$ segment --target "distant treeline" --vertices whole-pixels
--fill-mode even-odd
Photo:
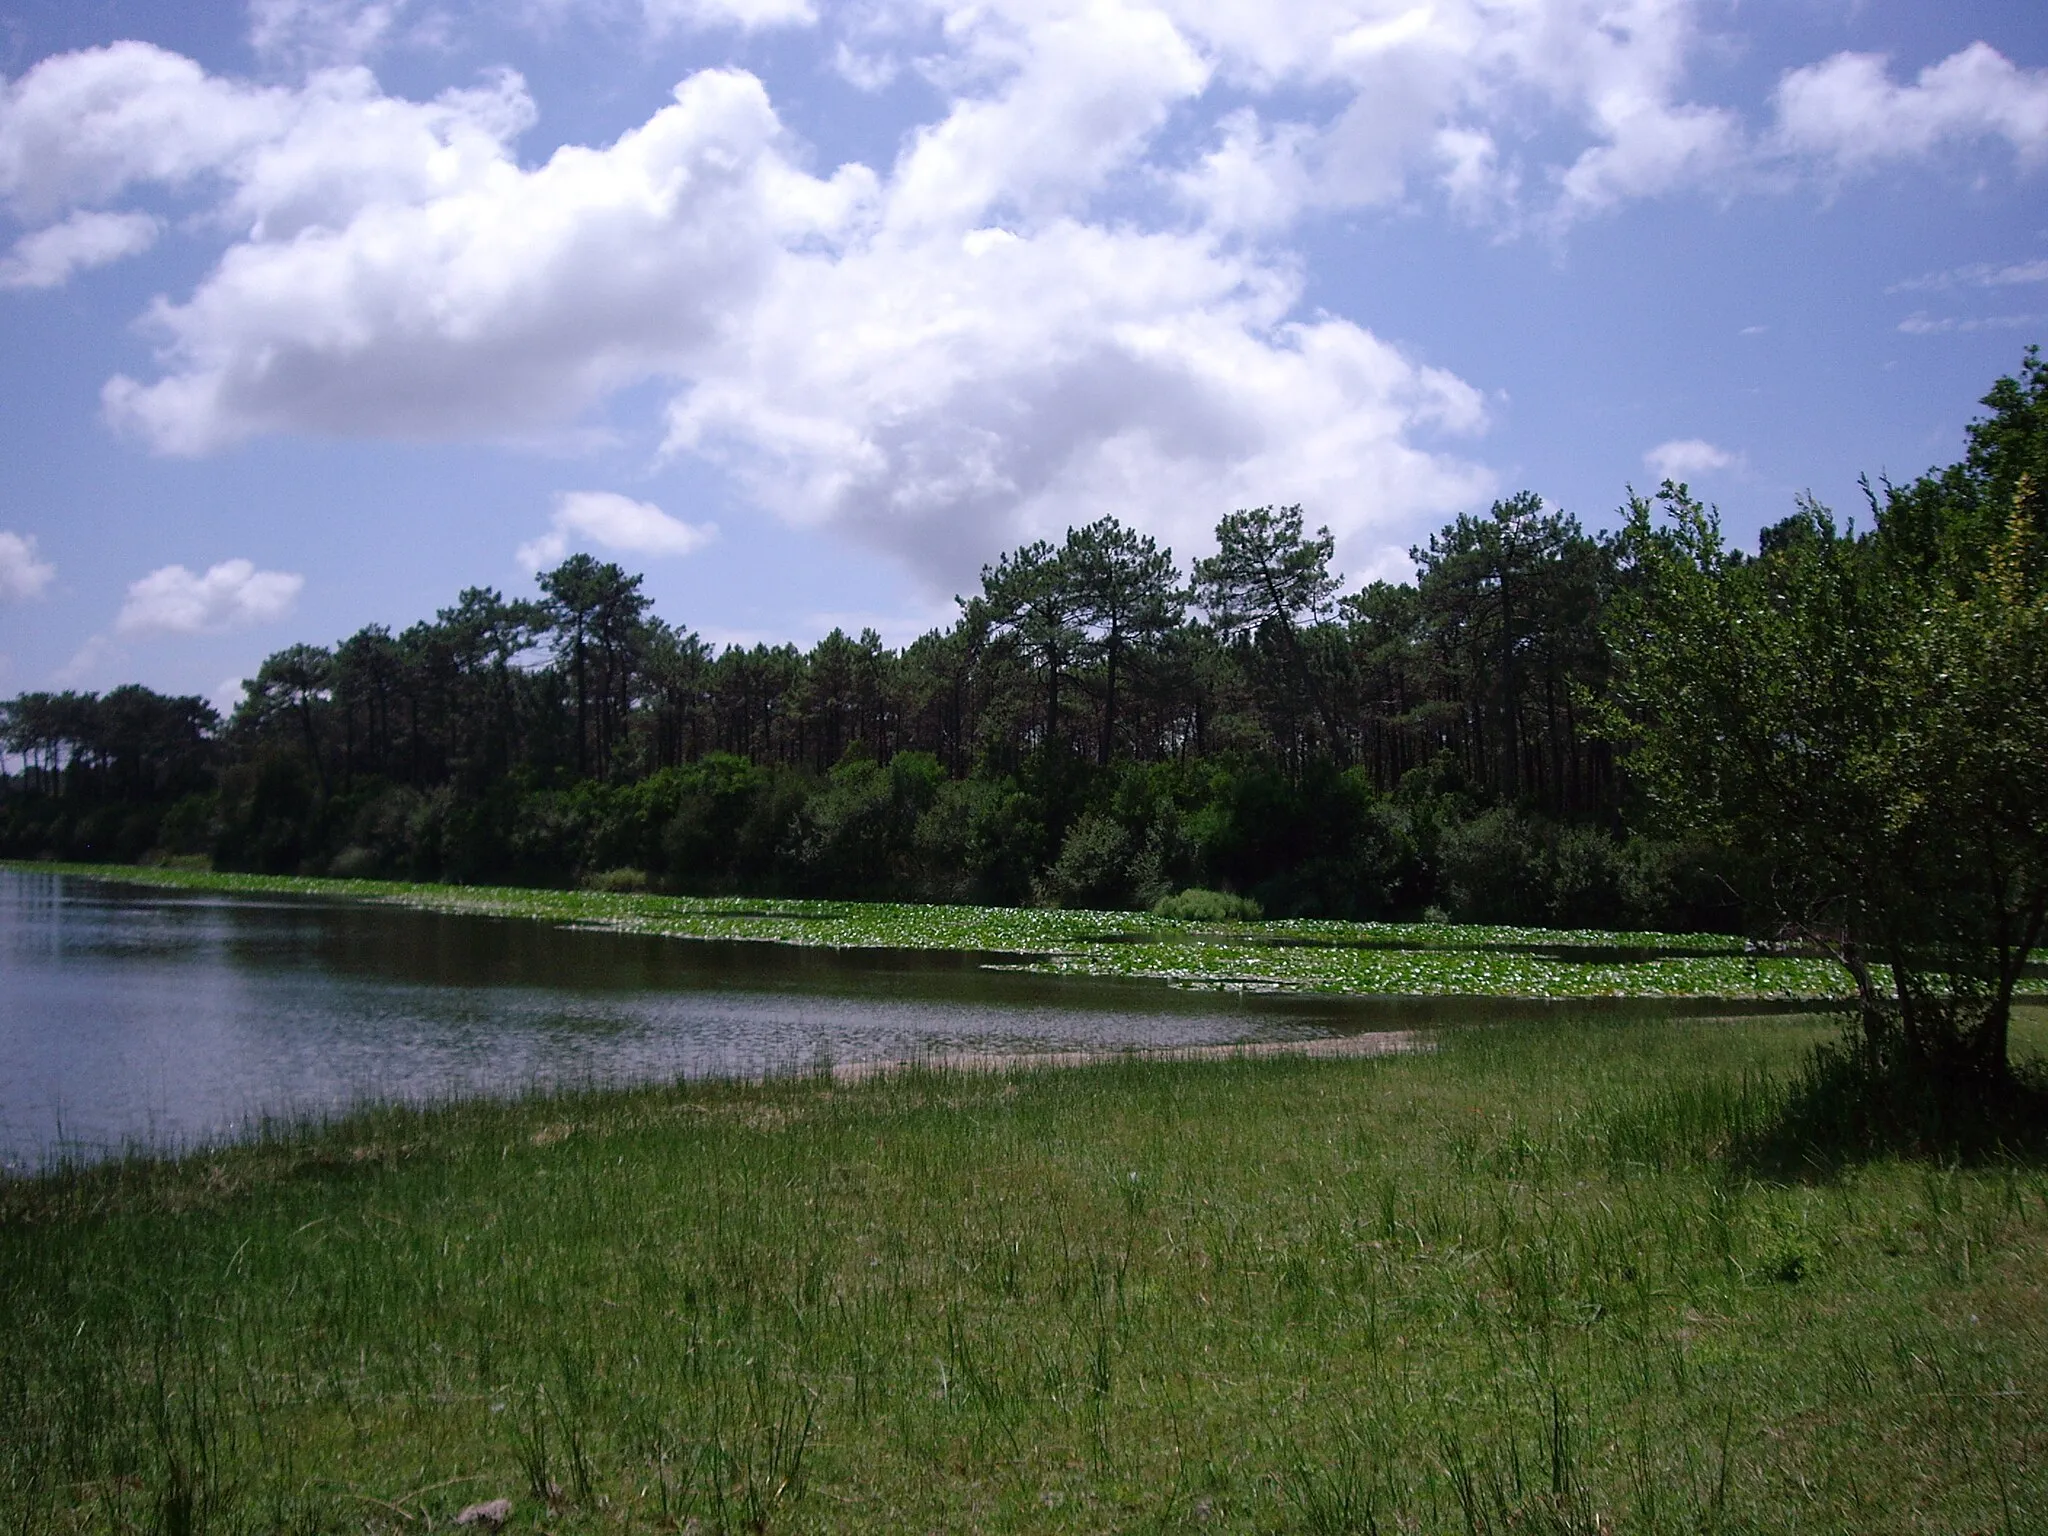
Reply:
[[[640,577],[581,553],[541,576],[535,600],[478,588],[402,633],[370,625],[332,647],[296,644],[268,658],[225,723],[205,702],[126,686],[103,695],[28,693],[0,706],[11,774],[0,781],[0,850],[11,856],[119,860],[205,855],[221,868],[543,884],[587,881],[680,890],[1131,906],[1192,885],[1251,895],[1270,915],[1411,916],[1689,927],[1739,919],[1708,854],[1627,836],[1627,783],[1594,721],[1610,677],[1603,615],[1632,577],[1626,538],[1593,534],[1526,493],[1451,522],[1414,551],[1416,580],[1342,595],[1328,530],[1306,531],[1300,507],[1241,510],[1219,522],[1216,554],[1184,569],[1152,540],[1110,518],[1016,550],[986,569],[955,623],[899,650],[836,630],[812,647],[713,647],[653,614]]]

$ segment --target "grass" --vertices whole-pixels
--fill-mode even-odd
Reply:
[[[277,893],[372,901],[432,910],[492,914],[679,937],[829,946],[978,951],[1018,969],[1045,973],[1154,978],[1182,985],[1332,993],[1545,998],[1701,998],[1827,1001],[1847,995],[1847,975],[1830,960],[1747,950],[1741,937],[1431,924],[1352,923],[1324,920],[1205,923],[1134,913],[650,895],[222,874],[167,868],[36,865],[24,867],[198,891]],[[2033,978],[2025,985],[2048,993],[2048,978]]]
[[[2048,1174],[2034,1154],[1987,1155],[1963,1166],[1866,1156],[1766,1178],[1747,1151],[1781,1138],[1800,1060],[1834,1023],[1814,1017],[1714,1022],[1583,1022],[1445,1031],[1431,1054],[1369,1060],[1119,1064],[1060,1072],[711,1084],[417,1111],[394,1109],[177,1162],[129,1161],[0,1185],[0,1530],[424,1533],[472,1502],[510,1498],[512,1532],[1155,1530],[1455,1532],[2036,1531],[2048,1521]],[[2048,1046],[2048,1025],[2027,1016],[2024,1049]]]

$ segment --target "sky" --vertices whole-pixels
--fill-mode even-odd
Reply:
[[[269,651],[426,618],[472,584],[528,596],[535,572],[580,549],[644,572],[659,615],[719,643],[799,641],[871,624],[895,644],[945,621],[998,553],[1111,513],[1192,558],[1231,509],[1291,503],[1334,531],[1350,583],[1408,575],[1407,550],[1454,515],[1528,488],[1597,528],[1667,475],[1688,482],[1744,540],[1807,492],[1854,512],[1860,475],[1906,478],[1957,457],[1979,397],[2048,332],[2048,7],[2035,0],[1433,0],[208,0],[0,0],[0,692],[137,682],[226,704]]]

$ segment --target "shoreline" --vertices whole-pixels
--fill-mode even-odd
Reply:
[[[1257,1042],[1112,1050],[1107,1049],[1040,1052],[947,1052],[915,1057],[878,1059],[834,1064],[829,1071],[834,1083],[851,1084],[922,1072],[1000,1075],[1118,1064],[1252,1061],[1286,1057],[1321,1060],[1363,1059],[1428,1051],[1434,1047],[1421,1031],[1401,1030],[1293,1041]]]

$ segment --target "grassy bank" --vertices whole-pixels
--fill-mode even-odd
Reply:
[[[199,891],[297,894],[595,926],[679,937],[811,945],[990,951],[1020,969],[1060,974],[1157,978],[1182,984],[1424,996],[1631,997],[1827,1000],[1846,994],[1847,975],[1831,961],[1793,955],[1748,953],[1741,937],[1435,924],[1352,923],[1327,919],[1205,924],[1141,913],[675,896],[224,874],[167,868],[35,864],[10,866]]]
[[[1832,1024],[1781,1019],[1447,1031],[1433,1054],[1372,1060],[1122,1064],[1064,1072],[715,1085],[365,1116],[327,1130],[176,1163],[129,1163],[0,1186],[0,1499],[7,1530],[423,1532],[473,1501],[509,1497],[513,1530],[2025,1531],[2048,1518],[2048,1172],[2023,1158],[1950,1169],[1877,1160],[1801,1179],[1752,1158],[1802,1050]]]

